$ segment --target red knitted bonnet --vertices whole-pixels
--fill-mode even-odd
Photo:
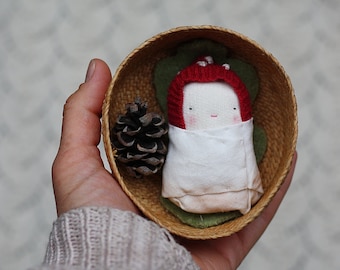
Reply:
[[[220,65],[214,64],[212,59],[209,55],[205,57],[201,57],[193,64],[187,67],[178,73],[171,83],[168,92],[167,102],[168,108],[168,119],[170,124],[180,128],[185,129],[185,124],[183,114],[183,97],[184,95],[183,90],[185,85],[192,82],[212,82],[221,81],[227,83],[234,89],[239,101],[242,121],[247,121],[252,117],[251,110],[251,102],[250,97],[245,85],[237,75],[235,72],[231,71],[227,65]]]

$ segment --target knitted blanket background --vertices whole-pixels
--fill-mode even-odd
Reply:
[[[290,76],[295,89],[299,107],[299,137],[298,146],[299,158],[293,183],[278,213],[266,232],[240,267],[240,269],[274,269],[278,270],[295,269],[336,269],[340,264],[339,248],[340,244],[340,217],[336,207],[340,205],[340,142],[339,107],[340,63],[340,2],[336,0],[238,1],[227,0],[171,1],[146,0],[138,1],[131,0],[117,1],[99,0],[47,1],[1,0],[0,5],[0,259],[0,269],[26,269],[42,261],[51,226],[56,217],[50,172],[52,163],[58,147],[63,106],[66,99],[84,79],[88,61],[96,56],[107,61],[113,73],[127,54],[145,40],[158,33],[173,27],[184,25],[211,24],[233,29],[257,41],[277,58]]]

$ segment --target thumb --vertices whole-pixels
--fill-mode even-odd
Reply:
[[[100,138],[100,121],[102,104],[109,84],[111,79],[111,73],[106,63],[98,59],[94,59],[90,62],[86,76],[85,83],[80,85],[79,89],[68,98],[64,106],[62,130],[60,149],[73,147],[94,146],[98,145]]]

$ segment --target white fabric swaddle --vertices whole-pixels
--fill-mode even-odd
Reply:
[[[170,200],[184,210],[193,213],[204,213],[225,212],[234,210],[238,210],[243,214],[247,213],[255,202],[259,199],[263,192],[260,176],[258,169],[254,152],[252,135],[253,133],[253,121],[252,118],[250,120],[233,125],[215,129],[199,130],[186,130],[170,125],[169,130],[170,143],[166,162],[163,171],[163,179],[162,196]]]

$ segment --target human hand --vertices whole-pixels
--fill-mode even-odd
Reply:
[[[117,182],[113,179],[111,174],[105,169],[100,154],[98,147],[100,141],[101,131],[101,124],[100,120],[102,104],[106,91],[111,80],[111,73],[106,63],[96,58],[90,62],[86,77],[85,83],[81,84],[78,90],[68,98],[64,106],[62,130],[60,145],[58,152],[52,167],[52,177],[58,216],[72,209],[87,206],[103,206],[132,211],[138,213],[139,211],[122,190]]]
[[[99,149],[101,123],[100,122],[102,102],[111,79],[111,74],[107,65],[99,59],[91,60],[87,74],[85,83],[81,84],[78,90],[69,97],[64,107],[63,127],[59,150],[52,168],[52,176],[58,216],[72,209],[87,206],[103,206],[140,213],[137,208],[105,168],[101,159]],[[236,269],[268,226],[280,204],[291,182],[296,162],[296,154],[291,169],[284,183],[272,201],[259,217],[241,231],[228,237],[211,240],[194,240],[180,239],[180,243],[190,251],[197,264],[203,269]]]

